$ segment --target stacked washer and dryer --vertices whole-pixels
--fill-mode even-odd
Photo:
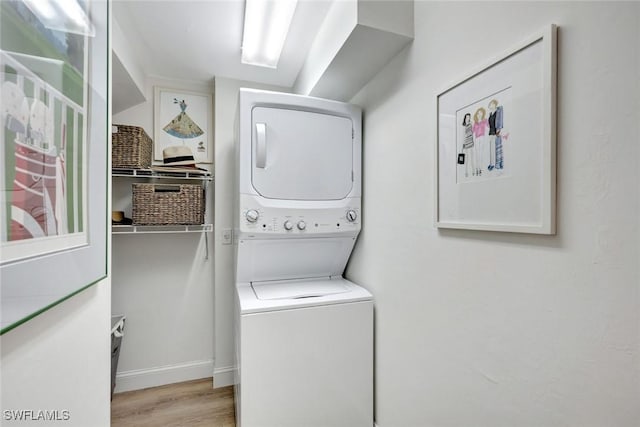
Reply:
[[[236,422],[239,427],[371,427],[373,423],[373,302],[371,293],[341,277],[361,227],[361,112],[358,107],[345,103],[297,95],[246,89],[240,89],[237,127],[237,182],[234,243],[236,248]]]

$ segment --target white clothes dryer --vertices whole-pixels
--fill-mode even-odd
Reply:
[[[359,108],[345,103],[297,95],[245,89],[240,89],[237,140],[237,194],[234,230],[236,250],[236,422],[239,427],[371,427],[373,423],[373,298],[367,290],[344,279],[342,275],[361,227],[361,112]]]

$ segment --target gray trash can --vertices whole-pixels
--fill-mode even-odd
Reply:
[[[125,316],[121,315],[111,317],[111,362],[111,400],[112,398],[116,383],[115,379],[116,377],[117,367],[121,345],[124,334]]]

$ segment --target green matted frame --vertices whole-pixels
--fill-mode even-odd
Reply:
[[[62,20],[62,28],[43,21],[26,1],[0,1],[0,82],[2,90],[0,174],[0,335],[8,332],[29,320],[95,284],[107,276],[107,228],[108,184],[107,177],[109,129],[108,98],[109,54],[108,35],[109,4],[107,0],[80,1],[90,23],[84,32],[69,28]],[[20,101],[8,106],[10,96]]]

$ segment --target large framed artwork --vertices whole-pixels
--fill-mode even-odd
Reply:
[[[8,0],[0,2],[0,96],[2,128],[0,135],[0,189],[0,321],[3,334],[106,277],[107,193],[108,114],[107,107],[108,62],[107,1],[68,1]]]
[[[448,87],[437,95],[436,182],[436,196],[435,223],[437,227],[544,234],[555,234],[556,156],[556,25],[551,25]]]
[[[158,87],[154,87],[154,160],[163,160],[163,149],[172,146],[187,146],[194,155],[196,163],[213,163],[212,149],[213,145],[213,106],[212,95],[194,92]]]

